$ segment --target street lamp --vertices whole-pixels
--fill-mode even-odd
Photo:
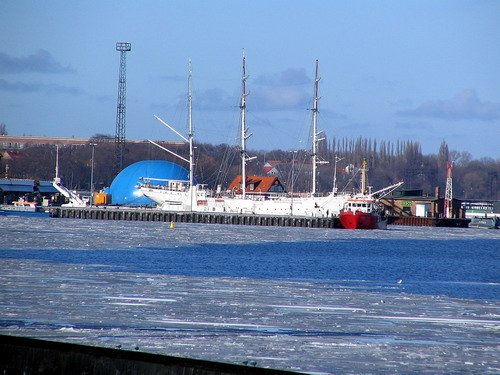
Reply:
[[[90,145],[92,146],[91,163],[91,171],[90,190],[90,206],[94,205],[93,204],[94,186],[94,180],[93,182],[94,176],[94,156],[96,143],[91,143]]]

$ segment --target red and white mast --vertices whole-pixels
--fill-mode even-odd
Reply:
[[[445,218],[452,218],[453,216],[453,205],[452,201],[453,197],[452,182],[452,173],[453,163],[451,162],[447,162],[446,167],[446,186],[444,204],[444,214]]]

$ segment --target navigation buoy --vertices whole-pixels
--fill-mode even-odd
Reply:
[[[175,227],[175,222],[173,221],[171,221],[169,225],[170,230],[171,229],[174,229]]]

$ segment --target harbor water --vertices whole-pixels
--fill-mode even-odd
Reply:
[[[334,229],[242,226],[177,223],[172,229],[168,223],[37,218],[0,216],[0,333],[101,346],[126,348],[148,352],[312,373],[499,373],[500,285],[500,231],[452,228],[390,226],[386,231],[354,231]]]

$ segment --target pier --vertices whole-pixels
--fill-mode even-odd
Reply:
[[[55,207],[51,209],[51,216],[59,218],[84,219],[107,220],[144,221],[151,221],[185,223],[222,224],[287,227],[333,228],[341,228],[340,221],[336,218],[303,217],[295,216],[278,216],[246,214],[198,212],[173,212],[147,208],[128,208],[105,206],[107,207]]]

